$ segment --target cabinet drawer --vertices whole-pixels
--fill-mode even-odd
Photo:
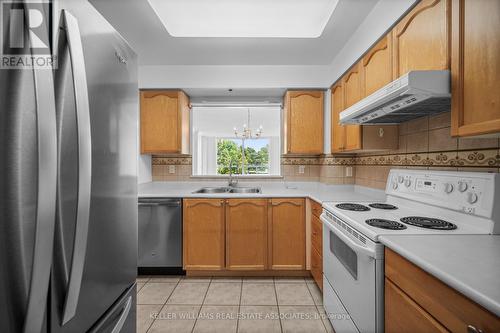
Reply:
[[[315,201],[311,200],[311,210],[313,215],[319,218],[322,212],[322,205],[319,203]]]
[[[315,216],[313,215],[311,218],[311,243],[313,248],[321,255],[322,255],[322,224],[320,220]]]
[[[467,333],[468,324],[485,332],[500,332],[500,318],[496,316],[458,292],[386,247],[385,252],[385,276],[432,316],[450,331]]]
[[[322,257],[313,247],[311,250],[311,276],[312,274],[314,280],[320,289],[321,290],[323,290],[323,280],[322,271],[323,273],[322,264]]]
[[[445,328],[394,284],[387,279],[385,279],[385,298],[386,302],[385,309],[385,333],[391,333],[432,332],[449,332]]]

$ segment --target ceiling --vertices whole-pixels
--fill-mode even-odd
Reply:
[[[329,65],[373,8],[379,0],[340,0],[325,28],[323,34],[317,38],[216,38],[172,37],[165,28],[147,0],[89,0],[124,37],[139,54],[139,65]]]

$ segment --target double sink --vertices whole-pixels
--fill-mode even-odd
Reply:
[[[257,194],[261,193],[261,188],[259,187],[246,187],[225,186],[221,187],[204,187],[197,190],[192,193],[201,194],[221,194],[225,193],[232,194]]]

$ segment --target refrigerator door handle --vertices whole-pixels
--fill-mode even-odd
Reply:
[[[92,171],[91,158],[92,156],[91,143],[90,111],[89,107],[88,90],[82,44],[77,19],[66,10],[63,10],[61,16],[61,24],[60,29],[64,30],[66,36],[69,52],[72,70],[76,110],[78,151],[78,182],[77,209],[75,231],[69,278],[63,312],[62,321],[63,325],[73,318],[76,312],[81,286],[86,252],[90,210],[91,186],[91,175]]]
[[[55,224],[57,165],[57,141],[55,96],[53,86],[53,74],[51,69],[34,69],[34,81],[36,105],[38,146],[38,173],[36,219],[36,227],[33,252],[33,260],[32,273],[30,279],[29,293],[23,329],[23,333],[40,332],[44,323],[53,253],[53,245]],[[29,5],[25,3],[24,8],[25,13],[29,13]],[[42,24],[41,29],[47,28]],[[32,55],[37,52],[32,50]]]
[[[121,314],[119,319],[114,327],[111,332],[112,333],[120,333],[126,320],[129,314],[131,308],[132,302],[132,296],[128,296],[128,298],[125,306]]]

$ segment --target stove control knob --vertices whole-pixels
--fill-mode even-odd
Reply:
[[[445,183],[444,186],[444,192],[449,194],[449,193],[453,192],[454,188],[453,184],[447,183]]]
[[[468,188],[468,184],[466,182],[460,181],[458,184],[458,190],[461,192],[465,192]]]
[[[404,182],[405,185],[408,189],[411,185],[411,180],[410,179],[406,179]]]
[[[395,191],[398,187],[398,185],[397,181],[393,181],[392,183],[392,187]]]
[[[404,177],[402,176],[398,176],[398,181],[399,183],[403,183],[404,179]]]
[[[478,195],[472,192],[468,192],[467,195],[467,202],[471,204],[473,204],[477,202],[478,200]]]

